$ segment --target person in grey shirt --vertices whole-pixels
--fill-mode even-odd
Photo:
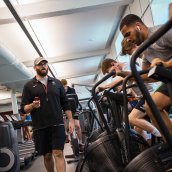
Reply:
[[[161,62],[165,68],[172,68],[172,29],[171,29],[155,43],[150,46],[145,52],[145,56],[143,58],[143,65],[142,69],[145,69],[156,65]],[[129,14],[123,18],[120,24],[120,30],[125,39],[134,43],[138,46],[140,45],[154,33],[159,27],[160,26],[151,27],[153,28],[148,28],[138,16],[133,14]],[[163,119],[171,134],[172,136],[172,123],[169,118],[164,111],[165,107],[169,106],[171,102],[170,99],[168,91],[166,85],[164,84],[158,89],[151,96],[155,104],[160,112]],[[159,128],[159,127],[148,105],[148,104],[145,103],[145,108],[146,112],[149,116],[156,127]],[[144,75],[143,79],[146,80],[151,80],[145,75]],[[147,62],[148,60],[149,64]]]

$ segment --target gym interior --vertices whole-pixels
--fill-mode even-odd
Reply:
[[[152,172],[157,172],[172,171],[172,138],[171,131],[163,120],[159,110],[156,106],[141,76],[146,73],[152,79],[157,81],[150,86],[153,90],[165,83],[168,89],[170,99],[172,100],[171,82],[172,82],[170,67],[165,68],[162,62],[147,71],[138,70],[136,65],[142,63],[142,59],[138,57],[150,46],[155,45],[155,42],[170,30],[172,25],[170,18],[170,9],[169,5],[172,1],[168,0],[93,0],[90,1],[75,0],[2,0],[0,3],[0,56],[0,172],[34,172],[39,171],[44,172],[48,171],[45,166],[43,156],[39,155],[33,136],[34,131],[32,119],[30,113],[23,113],[21,106],[23,102],[23,91],[25,84],[29,81],[37,74],[34,68],[34,60],[42,56],[48,63],[48,76],[58,80],[59,83],[62,79],[67,80],[68,86],[75,89],[75,93],[65,95],[70,105],[71,109],[77,109],[73,112],[74,124],[73,133],[69,133],[69,126],[70,120],[61,108],[63,115],[66,137],[63,154],[64,154],[66,172],[142,172],[145,170]],[[122,42],[125,36],[121,33],[120,24],[123,18],[130,14],[138,15],[147,27],[160,26],[159,30],[155,31],[148,39],[140,44],[138,49],[132,54],[122,54]],[[153,120],[148,116],[144,116],[143,120],[156,124],[160,127],[152,132],[144,131],[142,127],[135,126],[129,117],[136,104],[143,96],[149,107],[153,116]],[[109,86],[117,75],[117,70],[103,73],[102,66],[102,62],[107,59],[113,59],[122,66],[124,71],[130,71],[131,74],[127,75],[122,82],[116,82],[113,87]],[[167,117],[172,121],[172,108],[169,103],[163,110]],[[134,97],[127,91],[136,87],[140,89],[141,95]],[[51,172],[58,172],[54,163]],[[131,78],[135,79],[135,83],[128,82]],[[167,47],[172,50],[172,46]],[[172,126],[172,122],[167,124]]]

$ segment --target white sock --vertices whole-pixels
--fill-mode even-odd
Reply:
[[[161,137],[161,135],[159,131],[155,128],[154,129],[152,132],[152,134],[156,136],[157,137]]]
[[[142,130],[140,134],[141,134],[142,137],[146,140],[147,140],[147,132],[143,130]]]

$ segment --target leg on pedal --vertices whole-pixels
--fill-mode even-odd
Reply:
[[[163,91],[162,93],[157,91],[157,93],[156,91],[153,95],[152,93],[152,98],[156,106],[160,112],[161,114],[161,116],[165,124],[169,130],[172,136],[172,123],[169,118],[167,114],[165,113],[164,112],[165,107],[167,107],[171,103],[170,99],[167,95],[163,94]],[[146,102],[145,104],[145,109],[148,115],[151,119],[154,125],[158,128],[159,128],[159,125],[157,124],[155,119],[153,115],[152,114],[151,109],[150,109],[148,104]]]
[[[84,145],[82,141],[82,134],[80,124],[78,119],[74,119],[75,128],[78,139],[79,145],[79,152],[83,153],[84,151]]]

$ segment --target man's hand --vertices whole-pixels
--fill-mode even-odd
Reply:
[[[117,72],[121,72],[122,70],[122,68],[120,64],[118,63],[113,63],[113,66],[116,72],[117,74]]]
[[[39,108],[40,106],[40,100],[34,100],[32,103],[32,108],[34,109],[35,108]]]
[[[105,88],[100,86],[99,86],[96,91],[97,92],[101,92],[105,90]]]
[[[70,118],[69,120],[69,124],[68,129],[69,127],[69,133],[72,134],[74,129],[74,122],[73,118]]]
[[[165,67],[165,62],[158,58],[156,58],[152,60],[150,67],[155,67],[153,66],[161,65]]]
[[[34,109],[36,109],[40,107],[40,100],[34,100],[33,102],[24,106],[24,109],[25,113],[29,113]]]
[[[70,135],[73,131],[74,127],[74,121],[72,117],[72,111],[70,110],[66,110],[65,113],[69,121],[68,127]]]

